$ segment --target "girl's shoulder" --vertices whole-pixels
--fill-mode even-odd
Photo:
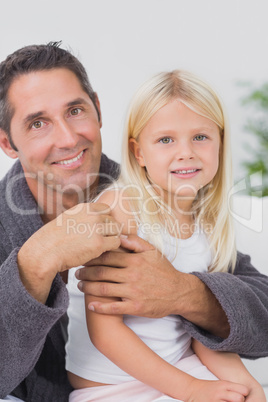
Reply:
[[[111,214],[121,225],[123,234],[137,234],[138,225],[136,217],[134,212],[131,207],[130,198],[128,192],[122,187],[117,186],[113,187],[111,186],[106,189],[96,198],[95,202],[109,205],[111,210]]]

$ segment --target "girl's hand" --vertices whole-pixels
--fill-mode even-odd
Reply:
[[[227,381],[217,380],[219,381],[211,381],[194,379],[191,385],[189,395],[185,402],[241,402],[248,401],[249,390],[246,386],[239,384],[234,383]],[[256,402],[256,397],[254,401]]]
[[[264,391],[260,384],[256,382],[251,388],[250,386],[250,391],[247,397],[246,398],[246,402],[265,402],[267,401],[265,396]]]

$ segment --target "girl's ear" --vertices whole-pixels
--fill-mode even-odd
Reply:
[[[0,130],[0,147],[4,152],[5,154],[14,159],[18,158],[17,152],[13,149],[10,143],[7,135],[6,132],[1,129]]]
[[[145,167],[145,163],[140,147],[139,143],[134,139],[132,138],[130,139],[129,140],[129,146],[131,151],[134,155],[138,163],[141,167]]]

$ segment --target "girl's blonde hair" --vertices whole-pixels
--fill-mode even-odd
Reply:
[[[178,70],[170,72],[165,72],[158,74],[142,85],[136,93],[130,105],[126,123],[122,154],[122,170],[120,181],[126,186],[131,205],[141,223],[156,224],[174,226],[174,219],[168,206],[155,188],[147,174],[146,169],[138,164],[129,144],[129,140],[132,138],[138,141],[139,135],[150,119],[158,110],[176,98],[193,111],[217,124],[221,140],[219,156],[219,167],[217,173],[210,183],[198,191],[192,206],[192,210],[197,224],[204,228],[212,228],[209,235],[213,258],[209,271],[227,271],[230,265],[234,269],[236,258],[236,250],[233,223],[228,208],[228,193],[232,185],[232,177],[230,139],[229,130],[221,102],[215,92],[203,81],[189,72]],[[148,233],[147,239],[163,252],[163,242],[161,233]]]

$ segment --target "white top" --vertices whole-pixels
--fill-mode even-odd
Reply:
[[[84,295],[78,290],[77,285],[78,282],[74,275],[77,268],[69,270],[68,288],[70,296],[70,304],[68,309],[69,323],[68,327],[69,339],[66,345],[66,369],[79,376],[93,381],[111,384],[117,384],[135,379],[123,371],[97,350],[91,342],[87,330],[84,299]],[[174,365],[190,349],[191,339],[188,333],[184,330],[182,322],[179,316],[171,315],[167,317],[157,319],[131,316],[125,315],[124,321],[151,349],[168,362]],[[167,234],[164,235],[165,253],[176,269],[186,273],[195,272],[206,272],[211,262],[211,254],[208,241],[204,233],[199,232],[195,232],[190,238],[185,240],[177,239]],[[143,237],[141,230],[139,232],[140,237]]]

